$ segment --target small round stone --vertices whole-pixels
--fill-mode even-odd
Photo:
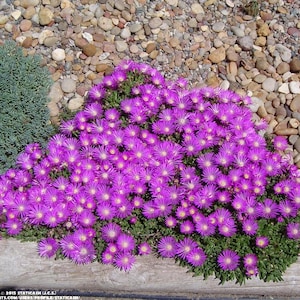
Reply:
[[[52,51],[52,58],[56,61],[61,61],[65,59],[66,53],[65,55],[65,50],[60,48],[58,48]]]
[[[68,109],[72,111],[75,111],[81,108],[84,102],[84,98],[79,96],[78,96],[76,97],[75,97],[69,100],[68,105]]]
[[[262,83],[262,87],[265,91],[270,92],[271,92],[275,91],[276,87],[276,80],[273,78],[268,78]]]
[[[69,78],[64,78],[61,82],[61,88],[63,92],[67,93],[71,93],[75,91],[76,89],[76,83],[73,79]]]

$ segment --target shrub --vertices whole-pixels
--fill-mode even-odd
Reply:
[[[14,165],[17,156],[24,148],[28,144],[34,142],[44,143],[52,132],[52,127],[49,121],[49,113],[46,104],[47,100],[48,90],[52,83],[50,75],[46,67],[40,67],[40,58],[37,56],[24,55],[21,47],[18,47],[13,41],[9,41],[0,47],[0,117],[0,174]]]
[[[105,264],[111,264],[125,271],[129,271],[135,260],[135,255],[146,255],[151,252],[162,257],[171,257],[197,275],[207,276],[214,275],[222,282],[234,280],[240,284],[256,275],[264,281],[279,281],[287,267],[298,259],[300,232],[300,171],[281,156],[288,143],[281,137],[274,138],[272,147],[267,148],[267,143],[259,133],[265,124],[253,124],[251,111],[244,105],[250,102],[250,98],[244,98],[232,92],[207,88],[188,90],[186,80],[168,81],[156,70],[145,64],[124,62],[109,76],[90,90],[87,106],[72,119],[61,124],[60,133],[52,137],[43,156],[39,155],[42,150],[37,144],[28,145],[18,159],[18,168],[9,170],[0,177],[0,212],[3,236],[15,236],[23,240],[39,240],[38,249],[40,255],[44,257],[68,258],[79,264],[89,263],[96,260]]]

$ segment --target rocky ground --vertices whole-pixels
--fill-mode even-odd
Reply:
[[[294,162],[300,167],[300,4],[299,0],[157,0],[74,0],[0,0],[0,44],[9,39],[17,41],[30,54],[40,54],[51,72],[54,83],[51,89],[49,106],[53,123],[57,121],[60,110],[65,106],[74,111],[80,108],[90,87],[99,82],[104,75],[109,73],[122,59],[129,59],[148,63],[159,70],[168,78],[184,77],[189,81],[191,86],[210,86],[233,90],[241,94],[247,94],[252,97],[253,103],[250,108],[255,119],[265,118],[269,125],[268,132],[288,137]]]

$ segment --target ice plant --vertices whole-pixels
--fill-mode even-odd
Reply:
[[[38,251],[41,256],[47,257],[68,258],[78,264],[85,264],[96,260],[105,264],[110,264],[126,272],[134,265],[135,255],[147,255],[151,253],[164,257],[173,258],[181,265],[187,267],[196,275],[201,275],[205,278],[213,274],[223,282],[233,280],[241,284],[247,279],[256,276],[265,281],[279,281],[288,266],[297,260],[299,250],[300,228],[300,171],[290,163],[285,151],[288,145],[284,137],[275,137],[273,144],[261,134],[266,125],[262,121],[254,124],[251,111],[246,106],[252,101],[233,92],[210,88],[188,90],[186,80],[167,81],[157,70],[146,64],[125,61],[90,90],[84,109],[76,114],[73,119],[62,122],[60,132],[50,139],[47,148],[43,149],[37,144],[29,144],[18,158],[16,166],[0,176],[0,232],[3,237],[14,236],[21,239],[39,241]]]

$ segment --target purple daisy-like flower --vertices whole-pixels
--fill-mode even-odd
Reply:
[[[209,218],[203,216],[203,217],[199,219],[196,223],[196,231],[201,234],[199,235],[205,236],[209,236],[214,234],[215,232],[216,226],[211,224]]]
[[[159,254],[163,257],[170,258],[175,256],[177,251],[177,243],[174,237],[169,236],[165,237],[162,237],[157,246]]]
[[[230,219],[225,220],[222,224],[218,225],[219,231],[220,234],[224,236],[229,237],[233,236],[235,234],[237,230],[234,220],[229,218]]]
[[[125,252],[132,251],[135,247],[135,242],[134,238],[130,235],[124,233],[120,233],[118,237],[117,238],[116,243],[120,251]]]
[[[44,218],[44,223],[50,227],[52,228],[56,227],[59,223],[59,221],[56,210],[50,210],[46,212]]]
[[[256,266],[258,261],[258,257],[255,254],[251,253],[246,255],[245,255],[243,260],[244,262],[244,266],[247,268],[255,267]]]
[[[121,227],[115,223],[109,223],[103,226],[101,231],[102,233],[102,235],[101,235],[104,241],[109,242],[111,242],[116,241],[121,232]]]
[[[188,217],[188,212],[187,208],[180,206],[176,209],[176,217],[181,220],[182,220]]]
[[[96,234],[94,229],[90,228],[83,228],[76,230],[73,234],[74,242],[77,243],[84,243],[90,241],[95,235]]]
[[[197,248],[194,249],[190,251],[191,252],[187,254],[186,259],[192,266],[199,267],[203,265],[206,260],[207,257],[205,253],[202,249],[197,247]]]
[[[29,206],[28,213],[27,215],[31,224],[36,225],[41,224],[43,221],[43,219],[47,210],[46,206],[38,204],[33,204]]]
[[[59,247],[59,245],[57,241],[53,238],[44,238],[46,239],[42,239],[38,244],[38,252],[40,256],[49,258],[54,256],[57,251]]]
[[[256,246],[260,248],[265,248],[267,247],[269,243],[269,239],[266,237],[264,236],[260,236],[256,238]]]
[[[135,257],[129,252],[125,252],[123,253],[118,253],[115,257],[114,262],[115,266],[121,270],[128,272],[132,267],[135,261]]]
[[[273,140],[273,143],[276,150],[280,150],[283,151],[287,148],[288,144],[287,139],[282,136],[275,136]]]
[[[195,228],[194,223],[189,220],[185,220],[187,221],[183,221],[180,225],[180,232],[184,234],[190,234],[194,232]]]
[[[7,233],[10,235],[16,235],[20,233],[22,231],[23,227],[22,223],[18,220],[14,218],[15,219],[9,219],[4,225],[7,230]]]
[[[268,199],[268,198],[264,200],[264,202],[259,204],[258,209],[258,215],[261,217],[269,219],[274,218],[276,218],[278,211],[278,205],[272,199]]]
[[[84,227],[91,227],[95,224],[96,220],[96,216],[89,210],[88,209],[84,209],[79,215],[77,220],[80,225]]]
[[[297,214],[297,210],[294,206],[292,202],[288,200],[283,200],[278,204],[278,208],[280,215],[287,218],[290,217],[295,217]]]
[[[176,255],[181,258],[183,259],[187,259],[186,258],[191,252],[192,251],[197,248],[197,243],[191,239],[189,238],[184,238],[184,239],[178,242],[176,248]]]
[[[102,202],[98,204],[97,209],[97,213],[100,219],[103,220],[111,220],[115,217],[116,211],[115,206],[114,208],[111,204],[104,202]]]
[[[289,223],[287,226],[287,236],[291,239],[300,239],[300,223]]]
[[[235,251],[228,249],[226,249],[221,252],[218,257],[218,263],[222,270],[227,270],[231,271],[235,270],[238,266],[240,257],[239,256]]]
[[[66,257],[70,258],[71,252],[75,250],[76,245],[75,240],[73,236],[74,235],[68,235],[61,239],[60,244],[63,253]]]
[[[243,231],[248,235],[254,235],[257,231],[258,227],[258,223],[255,220],[251,219],[247,219],[243,221],[242,224]]]
[[[86,264],[90,263],[94,260],[96,256],[96,252],[94,247],[92,243],[90,242],[86,242],[88,243],[75,243],[75,249],[70,252],[70,256],[71,260],[75,262],[77,264]]]
[[[177,221],[176,218],[172,217],[173,216],[168,216],[165,220],[165,225],[169,228],[173,228],[177,225]]]
[[[88,93],[89,100],[94,101],[101,101],[104,97],[106,92],[102,85],[95,85],[97,86],[93,86],[89,91],[89,95]]]
[[[108,250],[104,251],[101,255],[101,260],[103,264],[113,264],[114,260],[114,255],[109,251]]]
[[[259,272],[259,271],[257,266],[254,266],[246,268],[246,275],[249,277],[256,276]]]
[[[125,200],[119,205],[115,207],[116,215],[117,218],[121,218],[123,219],[129,216],[130,216],[131,213],[134,207],[133,206],[129,201]]]
[[[147,255],[151,253],[151,249],[150,245],[146,242],[141,243],[138,247],[138,254],[141,255]]]

